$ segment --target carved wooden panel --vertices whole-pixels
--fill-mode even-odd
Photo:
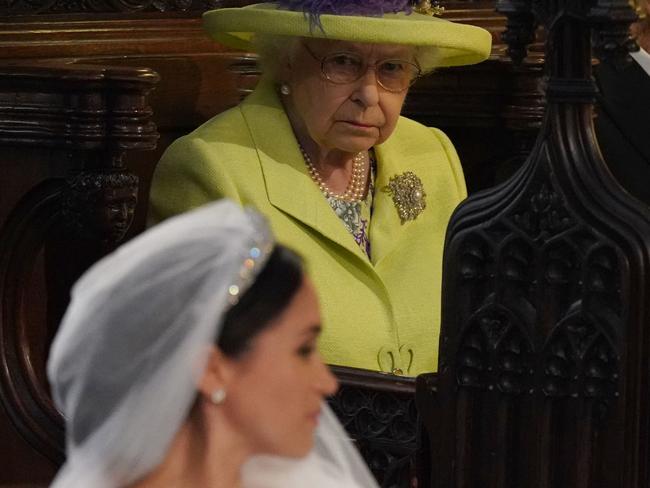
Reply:
[[[399,377],[357,369],[333,366],[333,370],[340,382],[341,388],[330,401],[331,406],[356,444],[365,460],[380,484],[381,488],[410,488],[418,477],[422,477],[421,471],[426,468],[420,462],[421,449],[419,423],[415,401],[415,379]]]
[[[440,440],[432,442],[430,486],[466,488],[645,487],[650,483],[648,457],[648,403],[647,364],[650,354],[646,334],[650,293],[646,278],[650,270],[650,216],[645,208],[626,194],[613,180],[600,156],[592,129],[591,30],[593,27],[596,51],[611,56],[629,46],[622,24],[631,20],[625,1],[590,5],[572,2],[506,3],[504,9],[514,21],[511,40],[513,57],[519,57],[537,20],[547,28],[547,110],[539,137],[523,168],[504,184],[471,197],[455,213],[448,229],[444,269],[440,372],[436,382],[422,378],[418,382],[422,415],[432,436],[438,433]]]

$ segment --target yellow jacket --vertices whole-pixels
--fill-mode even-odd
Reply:
[[[375,148],[377,167],[373,212],[369,227],[372,255],[371,262],[333,211],[309,175],[287,117],[272,86],[264,82],[238,106],[215,117],[190,134],[175,141],[167,150],[157,167],[152,184],[150,218],[154,222],[225,196],[245,205],[251,205],[266,215],[278,240],[302,254],[319,295],[324,328],[319,348],[328,363],[414,376],[437,368],[443,242],[448,220],[454,208],[466,195],[463,173],[455,150],[444,133],[401,117],[393,134],[387,141]],[[391,177],[412,171],[421,179],[426,195],[426,208],[417,218],[402,225],[391,196],[382,190]]]

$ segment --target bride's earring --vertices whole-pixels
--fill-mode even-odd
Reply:
[[[288,96],[291,92],[290,86],[286,83],[282,83],[280,86],[280,91],[282,95]]]
[[[226,398],[226,393],[225,389],[221,388],[217,388],[211,393],[210,397],[210,401],[215,405],[219,405],[223,404]]]

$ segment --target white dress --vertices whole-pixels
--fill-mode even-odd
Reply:
[[[262,457],[255,458],[244,467],[243,474],[243,488],[362,488],[369,485],[362,485],[346,473],[335,469],[333,465],[327,463],[312,453],[305,459],[298,461],[293,461],[285,459]]]

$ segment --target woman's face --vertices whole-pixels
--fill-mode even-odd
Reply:
[[[378,61],[397,59],[414,62],[414,48],[406,46],[356,43],[332,40],[302,39],[284,69],[280,71],[279,78],[290,86],[291,94],[283,97],[287,111],[299,139],[308,137],[322,149],[354,153],[368,149],[385,141],[392,133],[398,120],[407,91],[395,92],[388,91],[378,84],[375,69],[370,68],[358,81],[344,84],[334,84],[323,76],[319,59],[335,53],[348,52],[357,54],[371,67]]]
[[[233,427],[241,433],[253,452],[295,457],[306,455],[312,447],[314,433],[323,399],[337,391],[337,382],[317,352],[317,341],[320,331],[320,318],[317,299],[312,284],[306,279],[288,306],[277,319],[253,339],[250,349],[237,359],[228,359],[232,373],[227,389],[227,399],[220,407]]]

